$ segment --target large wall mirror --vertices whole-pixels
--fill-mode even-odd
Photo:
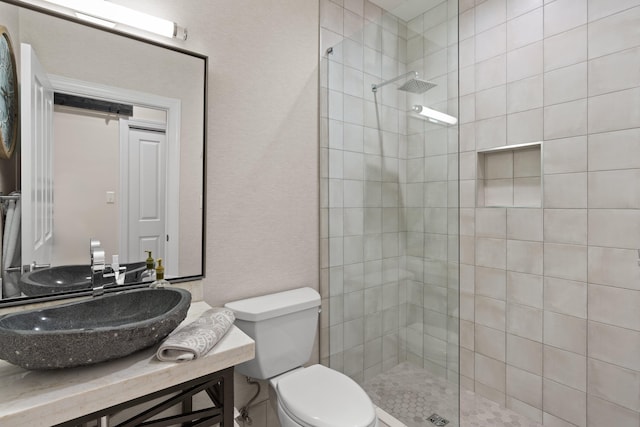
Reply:
[[[119,264],[127,267],[126,284],[138,283],[149,250],[154,259],[162,258],[167,278],[179,281],[199,279],[204,275],[204,218],[206,91],[207,58],[199,54],[102,29],[14,1],[0,1],[0,26],[7,28],[17,69],[20,131],[12,158],[0,160],[0,200],[2,219],[2,296],[0,306],[30,303],[38,300],[80,295],[90,290],[90,238],[99,240],[108,264],[114,255],[118,255]]]

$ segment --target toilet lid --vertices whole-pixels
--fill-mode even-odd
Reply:
[[[370,399],[361,387],[354,381],[345,375],[321,365],[314,365],[295,372],[279,380],[277,384],[278,395],[282,405],[289,414],[305,425],[317,427],[367,427],[374,424],[376,419],[374,407]]]

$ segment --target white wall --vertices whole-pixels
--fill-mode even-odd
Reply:
[[[207,185],[207,276],[204,282],[204,299],[213,305],[232,300],[306,285],[318,288],[318,129],[317,120],[318,86],[318,0],[223,1],[214,3],[200,0],[190,3],[188,10],[183,7],[173,15],[187,26],[192,39],[184,45],[209,56],[208,164]]]
[[[111,255],[119,253],[119,197],[116,204],[107,204],[105,199],[106,191],[119,192],[119,120],[107,120],[99,115],[57,106],[54,113],[54,140],[60,142],[54,145],[54,242],[52,264],[57,265],[87,263],[87,241],[93,237],[99,238],[108,257],[107,262],[111,262]]]

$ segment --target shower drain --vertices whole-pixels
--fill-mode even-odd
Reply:
[[[437,414],[432,414],[427,420],[436,426],[446,426],[449,422],[448,420],[442,417]]]

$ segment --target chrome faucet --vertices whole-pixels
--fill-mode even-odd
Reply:
[[[122,283],[124,283],[124,275],[126,271],[126,267],[117,267],[117,273],[114,269],[115,266],[106,264],[105,259],[105,252],[101,247],[100,241],[92,238],[90,241],[91,278],[93,296],[99,296],[104,294],[105,288],[111,285],[115,286],[119,284],[118,280],[118,276],[121,276]]]
[[[105,253],[101,246],[100,241],[95,239],[90,239],[90,250],[91,270],[91,274],[92,288],[102,286],[102,281],[105,268]]]

